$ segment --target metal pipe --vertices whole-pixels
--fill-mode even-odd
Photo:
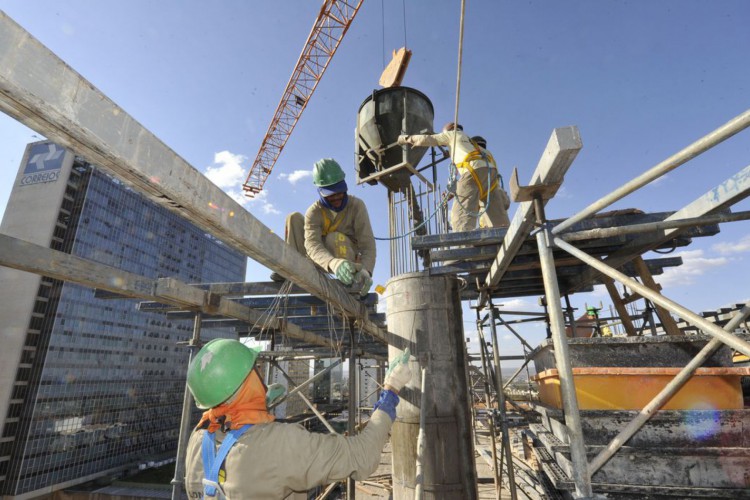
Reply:
[[[552,230],[552,235],[557,235],[578,222],[599,211],[654,180],[676,168],[693,158],[750,126],[750,111],[749,109],[718,128],[652,168],[596,201],[584,209],[556,226]]]
[[[172,500],[181,500],[184,490],[184,478],[186,474],[186,461],[187,445],[191,434],[190,425],[193,403],[193,398],[186,381],[183,400],[183,404],[178,441],[178,446],[175,467],[175,473],[171,483],[173,487],[172,492]],[[201,345],[200,335],[201,331],[201,320],[202,314],[196,311],[194,318],[194,325],[192,337],[188,343],[189,351],[188,367],[193,357],[197,353]]]
[[[268,409],[272,409],[285,401],[290,397],[303,389],[329,372],[341,363],[343,359],[338,359],[323,370],[313,376],[290,391],[284,396],[269,406]]]
[[[565,423],[568,430],[570,445],[570,451],[573,468],[573,479],[577,497],[588,497],[592,496],[590,477],[588,473],[588,461],[583,437],[581,421],[570,360],[567,339],[565,335],[565,325],[560,303],[561,298],[559,290],[553,253],[547,239],[552,237],[547,231],[539,231],[536,235],[548,311],[556,365],[560,379],[560,388],[565,416]],[[535,198],[534,203],[537,223],[544,224],[544,206],[540,198]]]
[[[328,429],[330,433],[334,434],[338,434],[332,426],[328,422],[325,418],[307,397],[301,392],[296,392],[296,395],[302,399],[304,403],[308,406],[315,415],[324,425]],[[276,361],[270,362],[275,366],[291,385],[296,385],[296,383]]]
[[[350,344],[348,369],[349,373],[349,386],[348,409],[348,430],[349,436],[355,436],[356,430],[357,396],[356,398],[357,388],[356,349],[356,341],[353,329],[351,324],[348,325]],[[347,480],[347,500],[354,500],[356,493],[355,481],[351,476]]]
[[[425,410],[427,405],[426,386],[426,377],[427,367],[421,368],[421,387],[420,410],[421,408],[419,423],[419,430],[417,440],[415,491],[414,500],[422,500],[424,491],[423,462],[426,419],[427,412]]]
[[[684,319],[688,323],[699,328],[709,334],[718,338],[734,349],[750,357],[750,343],[744,341],[694,313],[686,308],[618,271],[597,259],[589,255],[557,237],[553,237],[553,241],[556,246],[572,255],[602,273],[624,284],[643,297],[653,302]]]
[[[533,350],[533,347],[529,345],[527,341],[517,332],[516,332],[499,314],[495,316],[498,321],[509,330],[512,334],[518,338],[520,342],[530,350]]]
[[[701,366],[723,343],[720,339],[714,338],[648,403],[644,407],[632,421],[628,423],[608,445],[592,461],[589,465],[589,472],[591,476],[603,466],[674,394],[678,392],[690,378],[697,368]],[[750,315],[750,302],[747,302],[743,308],[723,327],[726,332],[731,332]]]
[[[488,369],[487,355],[482,323],[479,319],[479,313],[477,308],[477,332],[479,337],[481,358],[484,378],[485,398],[485,403],[490,416],[489,423],[492,453],[492,458],[493,476],[496,494],[495,493],[496,500],[500,499],[501,483],[500,473],[498,467],[495,425],[491,402],[489,381],[490,377]]]
[[[655,232],[669,229],[691,227],[738,221],[746,220],[750,219],[750,211],[743,211],[734,213],[723,213],[698,217],[674,220],[668,220],[650,223],[636,224],[624,226],[600,228],[567,233],[559,235],[564,241],[574,241],[588,239],[602,238],[648,232]]]
[[[513,381],[518,375],[526,366],[531,360],[531,358],[525,358],[524,362],[512,376],[508,379],[503,387],[503,389],[507,388]]]
[[[492,318],[490,322],[490,328],[493,345],[493,354],[495,366],[495,372],[498,404],[498,408],[501,418],[502,443],[507,461],[508,481],[512,500],[516,500],[517,497],[510,443],[510,438],[508,430],[507,422],[506,403],[503,389],[502,372],[499,356],[499,346],[497,332],[497,328],[494,319],[497,315],[497,311],[490,297],[489,305]]]

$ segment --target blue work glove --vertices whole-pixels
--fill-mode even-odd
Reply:
[[[388,369],[385,376],[384,385],[390,386],[394,391],[398,392],[411,380],[412,374],[409,364],[410,353],[408,347],[402,354],[390,361]]]
[[[353,281],[356,270],[355,265],[351,262],[345,259],[336,259],[336,265],[335,263],[334,273],[337,279],[338,279],[345,285],[351,285]]]
[[[388,390],[384,390],[381,394],[379,399],[373,407],[373,412],[376,410],[381,410],[388,414],[392,421],[395,421],[396,417],[396,408],[400,400],[397,394],[392,391]]]

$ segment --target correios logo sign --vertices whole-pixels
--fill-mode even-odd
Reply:
[[[43,183],[57,182],[64,159],[64,149],[52,143],[43,143],[34,145],[29,152],[28,159],[23,171],[23,175],[19,183],[22,186]]]

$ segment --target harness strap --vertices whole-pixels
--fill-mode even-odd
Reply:
[[[476,143],[474,143],[475,149],[467,154],[463,161],[455,166],[459,169],[466,169],[470,174],[474,180],[480,192],[480,199],[485,199],[488,193],[493,191],[499,184],[500,177],[498,172],[498,177],[491,185],[488,192],[483,187],[482,183],[471,164],[471,162],[478,160],[485,160],[489,166],[494,167],[497,171],[497,166],[493,156],[489,151],[480,151],[480,150]]]
[[[325,208],[321,208],[322,218],[323,216],[323,221],[322,236],[325,237],[330,233],[336,231],[343,219],[343,211],[337,215],[332,223],[327,214]]]
[[[202,441],[202,456],[204,471],[204,477],[203,481],[204,489],[204,497],[216,497],[219,492],[219,498],[225,498],[219,482],[219,472],[230,450],[241,436],[253,425],[247,424],[240,428],[230,431],[226,436],[218,450],[216,452],[215,437],[215,433],[205,432]]]

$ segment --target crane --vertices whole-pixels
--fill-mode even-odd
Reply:
[[[243,187],[246,196],[251,198],[260,193],[287,141],[345,34],[364,0],[324,0],[316,20],[283,94]]]

